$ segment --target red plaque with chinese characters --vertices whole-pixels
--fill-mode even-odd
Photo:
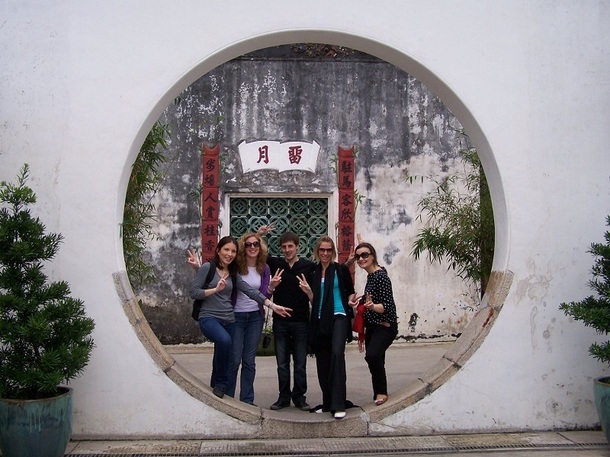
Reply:
[[[343,264],[349,256],[350,249],[354,246],[355,234],[355,207],[354,184],[355,177],[354,162],[354,146],[350,149],[344,149],[339,146],[337,169],[339,197],[338,206],[338,244],[337,248],[339,253],[338,261]]]
[[[202,257],[204,261],[213,258],[218,239],[219,199],[219,145],[211,149],[206,146],[203,147],[202,160],[202,182],[201,205],[201,239]]]

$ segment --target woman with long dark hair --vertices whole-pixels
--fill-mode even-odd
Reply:
[[[229,366],[231,358],[232,342],[235,329],[235,317],[231,299],[233,288],[237,289],[258,303],[267,306],[280,315],[289,317],[290,309],[275,304],[258,290],[253,288],[244,281],[238,273],[237,265],[234,260],[238,252],[238,243],[232,236],[226,236],[220,239],[215,250],[213,264],[216,270],[209,284],[204,288],[207,275],[213,263],[207,262],[198,268],[190,289],[190,297],[196,300],[203,300],[198,319],[200,330],[205,337],[214,343],[214,350],[211,380],[211,386],[216,397],[223,398],[229,383]],[[194,262],[189,256],[188,263],[193,266]]]

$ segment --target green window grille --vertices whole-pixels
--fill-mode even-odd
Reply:
[[[289,231],[295,232],[300,237],[299,252],[300,257],[311,258],[313,248],[320,236],[328,234],[328,198],[257,198],[231,197],[230,202],[230,234],[236,238],[248,232],[256,232],[260,226],[273,223],[276,229],[267,236],[269,251],[271,255],[282,255],[279,245],[279,238],[282,233]]]

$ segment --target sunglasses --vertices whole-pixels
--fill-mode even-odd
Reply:
[[[319,248],[318,250],[321,252],[332,252],[333,249],[331,248]]]
[[[260,247],[260,242],[256,241],[254,242],[245,242],[245,247],[247,248],[254,247],[256,248]]]
[[[364,259],[365,260],[369,258],[371,254],[370,252],[362,252],[364,253],[356,254],[354,256],[356,260],[360,260],[360,258]]]

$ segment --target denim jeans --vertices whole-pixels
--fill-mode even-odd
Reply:
[[[212,388],[217,386],[221,389],[226,390],[228,383],[229,366],[232,346],[232,342],[235,326],[234,322],[230,323],[213,317],[201,317],[199,321],[200,330],[205,337],[214,343],[214,349],[211,379],[210,384]]]
[[[305,401],[305,396],[307,389],[307,379],[306,370],[307,346],[308,322],[293,322],[274,319],[273,330],[278,378],[279,396],[278,400],[283,403],[289,403],[291,398],[295,404]],[[291,375],[290,371],[291,359],[291,354],[293,359],[294,379],[294,385],[291,390]]]
[[[264,319],[260,311],[253,311],[251,312],[235,312],[235,329],[233,338],[231,359],[229,370],[229,380],[226,392],[229,396],[234,397],[236,389],[238,371],[241,363],[240,388],[240,401],[251,404],[254,404],[254,382],[256,370],[255,358],[263,327]]]

